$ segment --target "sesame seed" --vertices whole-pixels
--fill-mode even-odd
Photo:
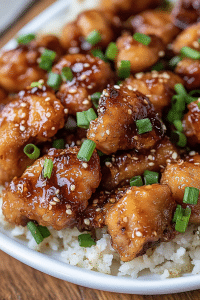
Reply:
[[[197,153],[194,151],[190,151],[189,154],[191,156],[193,156]]]
[[[95,204],[99,203],[98,202],[98,199],[94,199],[93,202]]]
[[[74,191],[75,189],[75,185],[71,185],[70,188],[71,191]]]
[[[85,170],[88,166],[88,164],[86,163],[82,163],[83,168],[85,168]]]
[[[88,219],[84,219],[84,224],[86,225],[90,225],[90,220]]]
[[[169,159],[166,160],[167,163],[171,163],[171,160]]]
[[[176,159],[178,155],[175,151],[172,155],[172,159]]]
[[[148,102],[145,98],[144,100],[144,103],[147,104],[148,104]]]
[[[142,78],[144,73],[142,72],[135,74],[135,76],[137,79],[141,79]]]
[[[50,97],[46,97],[45,100],[47,102],[52,99]]]
[[[56,195],[58,195],[60,191],[58,188],[55,192]]]
[[[114,198],[110,198],[109,201],[111,203],[115,203],[115,199]]]
[[[23,120],[22,119],[21,124],[25,124],[25,120]]]
[[[123,98],[123,101],[126,102],[127,102],[126,98]]]
[[[24,118],[26,115],[26,113],[22,113],[20,117],[20,118]]]
[[[118,85],[114,85],[115,90],[116,89],[120,89],[120,86]]]
[[[110,131],[108,130],[106,130],[106,134],[109,135],[110,135]]]
[[[138,140],[138,136],[136,136],[132,137],[136,140]]]
[[[165,56],[165,52],[163,51],[159,51],[158,56],[161,57]]]
[[[129,90],[133,90],[132,86],[128,85],[127,87]]]
[[[156,165],[155,164],[154,162],[151,162],[147,165],[152,166]]]
[[[25,127],[22,125],[20,125],[20,129],[21,131],[25,131]]]
[[[150,155],[147,157],[149,160],[153,160],[154,159],[152,155]]]
[[[16,124],[13,126],[18,127],[19,127],[19,124]]]
[[[66,114],[68,114],[68,110],[69,111],[66,107],[64,110],[65,115]]]
[[[56,205],[56,202],[52,201],[50,201],[50,205],[53,205],[51,206]]]
[[[20,106],[22,107],[26,107],[28,105],[26,103],[22,102]]]
[[[97,208],[96,211],[97,212],[101,211],[101,208]]]
[[[89,104],[89,100],[85,99],[82,103],[85,105]]]
[[[155,153],[157,151],[155,149],[151,149],[150,152]]]
[[[128,218],[126,217],[124,217],[123,220],[123,222],[127,223],[128,222]]]
[[[66,204],[66,208],[69,209],[71,208],[71,205],[70,204]]]
[[[51,117],[51,113],[49,112],[47,112],[46,115],[47,118]]]
[[[107,97],[109,97],[109,95],[106,91],[104,95]]]
[[[73,88],[70,88],[69,91],[69,93],[73,94],[77,92],[77,89]]]
[[[168,73],[164,72],[162,75],[162,77],[166,79],[170,79],[170,75]]]
[[[194,165],[198,165],[196,166],[200,165],[200,163],[199,162],[195,162]]]
[[[71,209],[67,209],[66,212],[66,214],[71,215],[72,214],[72,210]]]
[[[195,48],[199,48],[199,42],[198,41],[194,41],[193,44],[193,45]]]
[[[105,162],[105,165],[108,167],[112,167],[112,163],[110,162]]]
[[[136,161],[140,159],[137,157],[132,157],[132,159]]]
[[[52,210],[52,205],[49,205],[49,210]]]
[[[178,162],[178,165],[182,165],[184,162],[181,158]]]
[[[76,143],[76,145],[79,145],[77,146],[81,145],[81,141],[79,140],[77,140]]]
[[[91,89],[94,87],[92,85],[87,85],[89,86],[86,88]]]
[[[130,109],[128,109],[128,114],[132,115],[130,114],[132,114],[132,110]]]
[[[126,157],[131,158],[131,155],[129,154],[126,155],[128,156]]]
[[[88,67],[91,65],[88,63],[84,63],[83,66],[87,68]]]
[[[55,127],[52,127],[51,130],[55,130]]]
[[[57,197],[53,197],[53,200],[56,202],[60,202],[60,199]]]
[[[140,231],[136,231],[135,235],[138,237],[142,237],[143,235]]]

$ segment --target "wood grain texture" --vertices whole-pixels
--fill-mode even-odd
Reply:
[[[124,294],[118,294],[94,290],[76,285],[51,277],[25,265],[4,253],[0,250],[0,300],[79,300],[152,300],[200,300],[200,290],[184,293],[168,295],[154,296],[130,295]],[[0,48],[7,42],[28,22],[56,0],[42,0],[34,4],[30,10],[0,39]]]

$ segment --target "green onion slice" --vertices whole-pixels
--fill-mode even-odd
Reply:
[[[173,70],[177,65],[182,59],[181,57],[177,56],[173,57],[169,62],[169,65]]]
[[[40,244],[44,239],[45,238],[46,238],[51,235],[51,234],[48,229],[47,227],[39,225],[37,225],[32,221],[31,221],[27,223],[27,227],[31,233],[35,240],[37,244]]]
[[[190,58],[196,60],[200,59],[200,52],[196,50],[186,46],[182,48],[181,48],[180,52],[182,55],[182,56]]]
[[[60,83],[61,85],[62,80],[60,75],[56,73],[50,72],[48,78],[47,85],[56,90],[59,89]]]
[[[38,225],[37,227],[42,235],[44,239],[45,238],[46,238],[50,236],[52,234],[50,232],[46,226]]]
[[[21,35],[16,39],[19,45],[20,44],[28,44],[30,42],[34,39],[35,39],[36,35],[31,33],[29,34],[25,34]]]
[[[91,95],[91,99],[95,108],[97,109],[98,108],[99,100],[101,96],[101,93],[99,92],[97,92]]]
[[[52,67],[53,61],[54,61],[56,56],[56,52],[53,51],[48,49],[45,49],[40,58],[40,60],[39,67],[44,70],[50,71],[50,70]]]
[[[47,178],[47,176],[50,180],[52,172],[53,168],[53,161],[51,159],[47,159],[47,157],[44,162],[43,170],[43,174],[44,178]]]
[[[173,222],[176,222],[175,226],[175,230],[181,233],[185,232],[186,228],[187,228],[191,213],[191,209],[190,207],[186,207],[186,209],[184,209],[180,206],[182,205],[177,205],[177,207],[173,218]]]
[[[172,106],[173,110],[177,111],[178,113],[179,111],[182,112],[185,110],[185,98],[181,95],[174,95],[172,98]]]
[[[130,76],[131,70],[131,62],[128,60],[122,60],[120,63],[119,67],[118,68],[117,73],[118,77],[122,78],[123,79],[128,78]]]
[[[108,46],[106,50],[106,53],[105,54],[107,58],[111,60],[115,60],[117,56],[118,52],[118,48],[116,44],[117,43],[111,42]]]
[[[196,205],[198,201],[199,193],[200,192],[199,189],[192,187],[186,187],[185,190],[183,199],[183,203],[192,204],[192,205]]]
[[[96,245],[96,243],[93,238],[92,238],[90,234],[82,234],[78,236],[78,241],[80,246],[83,247],[90,247],[94,245]]]
[[[73,77],[73,74],[70,68],[69,67],[65,67],[62,69],[61,76],[64,81],[72,81]]]
[[[174,123],[174,121],[179,120],[181,120],[183,117],[183,112],[181,111],[176,111],[176,110],[172,108],[173,109],[170,109],[167,115],[167,119],[169,123]]]
[[[144,175],[144,181],[145,185],[149,185],[154,184],[159,182],[159,173],[147,170],[146,170],[143,175]]]
[[[141,33],[138,32],[134,34],[133,37],[135,40],[144,45],[147,46],[149,45],[151,41],[151,37],[148,36],[148,35]]]
[[[83,128],[88,129],[89,127],[90,122],[91,120],[95,120],[97,117],[97,116],[93,108],[90,108],[89,110],[81,112],[77,112],[76,114],[77,120],[77,126]]]
[[[138,186],[139,187],[143,185],[142,177],[140,176],[136,176],[130,179],[130,186]]]
[[[52,146],[54,147],[52,148],[60,149],[64,149],[65,147],[65,143],[64,139],[58,139],[54,140]]]
[[[161,62],[159,62],[153,66],[151,70],[159,71],[164,70],[165,66],[164,66],[163,62],[159,61]]]
[[[30,86],[33,88],[36,87],[40,87],[38,88],[43,87],[41,86],[45,83],[39,81],[37,82],[32,82]]]
[[[36,146],[33,144],[28,144],[24,147],[23,152],[31,159],[37,159],[40,155],[40,149]]]
[[[174,88],[177,94],[182,96],[186,96],[187,94],[187,92],[183,85],[180,83],[179,83],[175,85]]]
[[[102,38],[100,32],[96,30],[92,31],[86,38],[86,41],[92,45],[94,46],[95,45],[100,42]]]
[[[174,143],[180,147],[185,147],[187,143],[187,139],[185,135],[181,132],[180,133],[177,129],[177,131],[173,131],[171,135],[171,139],[173,143]]]
[[[106,59],[104,53],[99,49],[94,49],[92,50],[91,51],[92,55],[101,59],[102,60],[106,61]]]
[[[90,159],[96,146],[95,142],[91,140],[87,140],[89,139],[85,140],[81,146],[81,147],[78,153],[77,158],[83,161],[84,161],[88,162]]]
[[[149,118],[144,118],[146,119],[137,120],[136,122],[136,126],[139,134],[140,134],[146,133],[152,131],[153,127]]]
[[[173,123],[175,127],[177,130],[177,131],[182,132],[183,130],[182,121],[180,120],[175,120]]]

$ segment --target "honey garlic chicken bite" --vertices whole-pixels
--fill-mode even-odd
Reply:
[[[148,69],[150,67],[156,63],[159,59],[161,57],[165,55],[164,50],[165,48],[161,38],[158,37],[154,35],[150,35],[151,39],[151,41],[149,45],[144,45],[133,38],[133,36],[128,33],[124,33],[122,36],[117,39],[116,43],[119,51],[117,56],[116,63],[117,67],[119,67],[121,63],[121,61],[125,60],[129,60],[131,64],[131,72],[134,73],[141,72]]]
[[[184,130],[184,132],[188,140],[188,143],[193,146],[197,144],[200,144],[200,101],[196,100],[198,101],[193,102],[188,105],[188,109],[189,111],[184,116],[183,122],[182,122]]]
[[[187,206],[191,207],[191,212],[190,223],[196,223],[200,224],[200,194],[196,205],[192,205],[183,203],[183,198],[186,187],[192,187],[200,189],[200,155],[196,154],[196,155],[188,157],[186,161],[181,160],[176,163],[169,164],[166,168],[162,175],[161,182],[163,184],[167,184],[171,190],[174,198],[177,203],[182,205],[185,209]]]
[[[105,222],[108,227],[108,231],[111,236],[113,248],[118,252],[122,261],[129,261],[136,257],[145,253],[147,249],[159,241],[169,241],[173,236],[173,226],[171,223],[175,207],[175,202],[172,197],[169,187],[166,185],[153,184],[153,185],[138,187],[131,187],[124,193],[122,198],[110,208],[105,217]]]
[[[192,25],[192,24],[197,22],[200,21],[200,1],[198,0],[179,0],[175,2],[176,4],[173,10],[172,11],[172,19],[174,23],[178,28],[183,29],[187,28],[187,26]]]
[[[179,32],[179,29],[172,24],[171,16],[168,12],[156,10],[150,10],[140,13],[142,14],[137,15],[134,17],[129,21],[135,32],[139,32],[148,35],[155,35],[161,38],[164,43],[166,45],[172,41],[176,36]]]
[[[55,135],[58,130],[64,126],[64,109],[61,103],[55,96],[54,92],[44,86],[41,88],[34,88],[25,90],[20,92],[17,99],[7,104],[0,113],[0,184],[4,184],[6,182],[11,180],[15,176],[20,176],[26,168],[29,165],[33,162],[22,152],[25,145],[30,143],[37,144],[46,141]]]
[[[145,95],[149,97],[150,102],[152,103],[154,107],[156,112],[157,112],[161,115],[164,108],[165,108],[171,105],[171,99],[174,93],[174,85],[178,83],[182,83],[183,85],[183,80],[177,75],[169,71],[151,71],[153,72],[145,73],[140,73],[135,75],[135,77],[130,77],[125,80],[126,84],[137,90]]]
[[[167,164],[173,162],[177,161],[180,157],[178,151],[175,146],[171,143],[167,137],[157,143],[154,148],[146,151],[140,152],[134,150],[120,154],[112,155],[112,158],[110,162],[105,162],[105,164],[102,168],[102,179],[101,184],[102,188],[109,191],[114,189],[119,186],[129,185],[130,179],[135,176],[142,175],[145,170],[154,171],[156,172],[163,171]]]
[[[51,226],[56,230],[60,230],[67,227],[73,227],[77,221],[77,214],[84,210],[88,204],[88,200],[99,184],[101,178],[99,156],[95,150],[89,162],[85,163],[79,160],[77,156],[79,149],[78,147],[74,147],[63,150],[50,149],[47,155],[35,161],[33,165],[26,170],[20,178],[14,178],[12,182],[6,187],[3,193],[3,213],[7,220],[13,224],[25,226],[29,220],[36,220],[40,225]],[[44,178],[44,163],[47,158],[53,162],[53,167],[50,178]]]
[[[148,98],[139,92],[133,90],[132,88],[125,85],[115,85],[113,86],[109,86],[103,93],[100,99],[98,110],[98,118],[95,120],[90,122],[90,126],[87,134],[87,138],[94,141],[96,144],[97,149],[108,155],[114,153],[118,150],[139,149],[148,149],[154,146],[156,142],[162,138],[164,133],[162,124]],[[139,125],[137,125],[142,122],[146,122],[150,125],[149,129],[145,129],[144,133],[140,134]],[[139,123],[136,121],[141,120]]]
[[[190,58],[183,58],[177,65],[175,69],[175,73],[180,76],[183,80],[184,82],[184,86],[185,86],[187,90],[191,90],[198,89],[200,85],[200,60],[194,60]]]
[[[64,107],[68,109],[69,114],[76,115],[76,112],[85,111],[92,107],[92,104],[90,96],[95,92],[101,92],[107,85],[109,83],[113,81],[113,73],[110,67],[107,63],[100,59],[89,54],[70,54],[61,58],[61,60],[53,67],[52,71],[56,73],[61,74],[63,67],[69,67],[73,73],[73,77],[72,81],[63,82],[60,87],[57,96],[61,101]]]

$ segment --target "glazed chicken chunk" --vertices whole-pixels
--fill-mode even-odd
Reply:
[[[200,106],[200,101],[196,100],[198,101],[193,102],[188,105],[188,113],[184,115],[183,124],[184,132],[188,139],[189,144],[194,146],[196,144],[200,144]]]
[[[200,194],[196,205],[192,205],[183,203],[183,198],[186,187],[194,187],[200,190],[200,155],[196,154],[195,156],[190,156],[186,161],[180,160],[179,162],[170,164],[168,165],[162,175],[161,182],[163,184],[167,184],[171,190],[174,198],[176,202],[184,207],[189,206],[191,207],[191,211],[190,222],[200,224]]]
[[[173,162],[177,161],[179,158],[178,150],[175,147],[166,136],[164,139],[160,141],[155,145],[153,149],[148,150],[140,152],[134,150],[120,154],[116,154],[112,155],[111,162],[106,162],[102,168],[102,178],[101,185],[104,189],[109,190],[115,189],[118,186],[123,186],[129,183],[130,179],[135,176],[143,174],[145,170],[154,171],[156,172],[163,171],[167,164]]]
[[[156,63],[159,59],[161,57],[165,55],[165,51],[164,53],[165,48],[161,38],[158,37],[154,35],[150,35],[151,39],[151,41],[149,45],[144,45],[133,38],[133,36],[128,33],[125,33],[117,39],[116,43],[119,51],[117,56],[116,63],[116,67],[120,67],[121,61],[125,60],[129,60],[131,64],[131,72],[134,73],[141,72],[148,69],[150,67]]]
[[[12,182],[6,187],[3,193],[3,213],[8,221],[15,224],[24,226],[30,220],[36,220],[40,225],[51,226],[57,230],[60,230],[67,227],[73,227],[76,222],[77,214],[84,210],[88,204],[88,200],[99,184],[101,178],[99,157],[95,150],[88,164],[84,163],[77,158],[79,147],[74,147],[63,150],[50,149],[47,155],[35,161],[33,165],[26,170],[20,178],[14,178]],[[45,159],[50,159],[53,163],[53,168],[50,178],[44,177],[44,170],[43,170]]]
[[[166,185],[153,184],[153,185],[138,187],[131,187],[124,193],[122,198],[109,209],[105,218],[105,222],[108,227],[108,231],[111,236],[113,248],[118,252],[122,261],[129,261],[136,257],[145,253],[148,248],[158,241],[166,241],[172,238],[173,234],[173,226],[171,223],[175,207],[175,202],[172,197],[169,187]]]
[[[98,58],[91,55],[78,54],[70,55],[70,54],[61,58],[61,60],[53,67],[52,71],[56,73],[61,74],[63,67],[70,67],[73,74],[73,78],[72,81],[63,82],[60,87],[57,96],[61,101],[63,105],[69,112],[69,114],[76,115],[76,112],[85,111],[92,107],[92,104],[90,96],[95,92],[100,92],[105,88],[108,83],[112,82],[113,77],[113,73],[109,65],[102,60]]]
[[[148,149],[154,146],[157,141],[161,139],[164,133],[163,130],[163,126],[148,98],[139,92],[133,90],[132,88],[125,85],[115,85],[113,86],[109,86],[103,93],[100,99],[98,110],[98,118],[95,120],[90,122],[90,126],[87,135],[88,139],[93,140],[96,144],[97,149],[108,155],[120,150],[126,150],[135,148],[138,149]],[[152,125],[152,130],[143,134],[139,134],[138,128],[136,127],[137,121],[148,118]]]
[[[184,86],[189,90],[198,89],[200,85],[200,60],[194,60],[190,58],[184,58],[178,63],[175,69],[175,73],[180,76],[183,80],[184,82]]]
[[[149,10],[150,11],[145,11],[131,19],[130,22],[135,32],[140,32],[147,35],[155,35],[161,38],[164,43],[166,45],[172,41],[176,36],[179,32],[179,29],[175,27],[173,23],[172,24],[171,15],[167,12],[163,11]]]
[[[46,141],[50,138],[54,136],[57,131],[64,126],[64,109],[61,103],[55,96],[54,92],[44,86],[41,88],[34,88],[21,91],[18,95],[17,99],[6,105],[0,113],[0,185],[10,180],[15,176],[20,176],[29,164],[30,165],[33,161],[24,154],[23,149],[26,144],[33,143],[35,144]]]
[[[161,115],[164,108],[169,107],[171,103],[171,99],[174,93],[174,85],[178,83],[183,83],[183,81],[180,77],[173,73],[169,71],[153,71],[148,73],[138,74],[137,73],[135,77],[130,77],[126,80],[126,84],[131,86],[135,89],[147,96],[154,107],[156,112],[158,112],[160,116]]]

